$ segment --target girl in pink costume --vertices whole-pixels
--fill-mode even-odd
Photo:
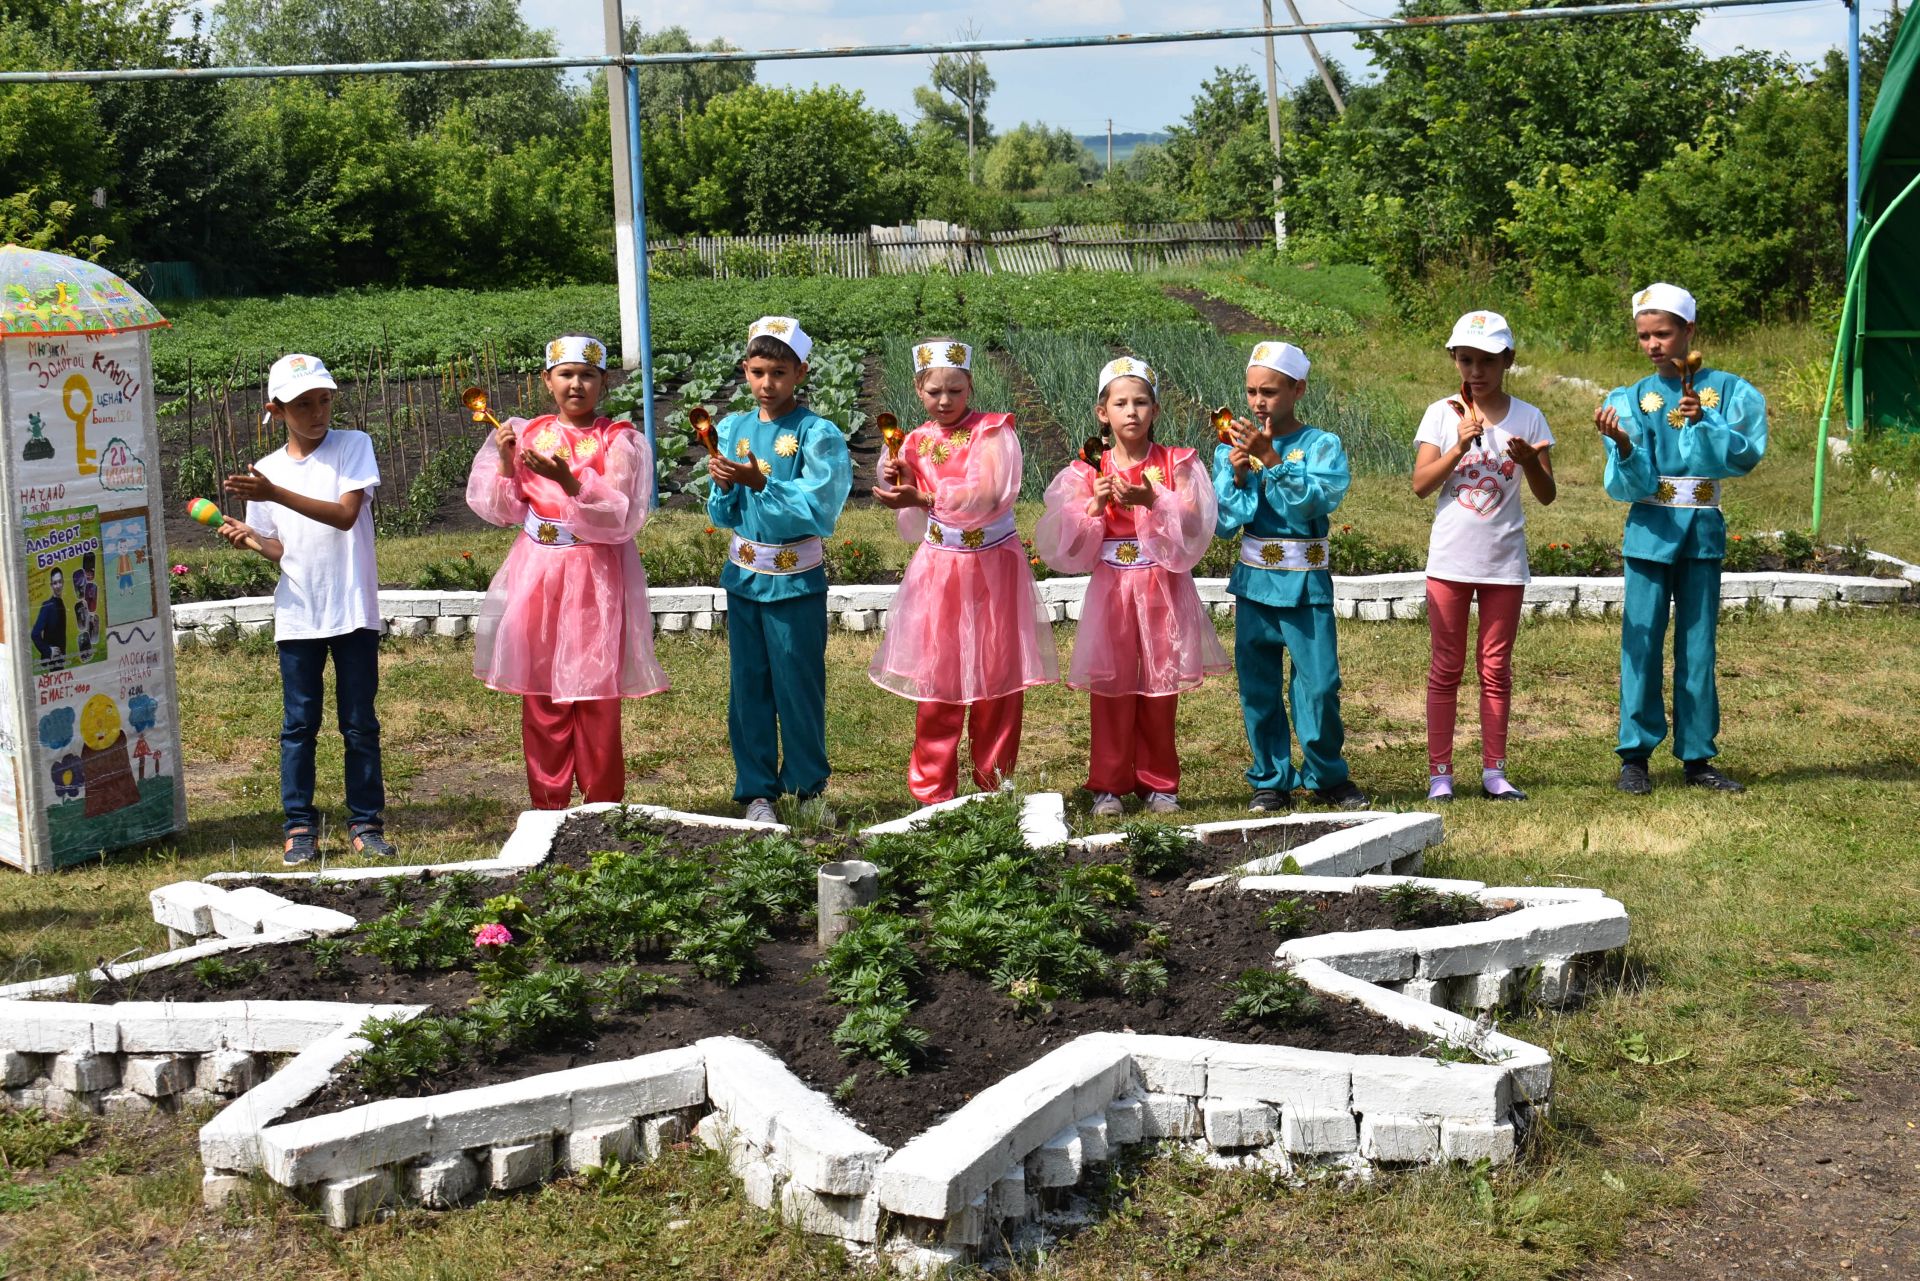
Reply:
[[[482,446],[472,465],[466,494],[471,509],[488,522],[523,530],[492,582],[477,623],[474,671],[489,688],[523,695],[523,745],[533,807],[555,810],[569,805],[576,780],[587,802],[618,801],[625,795],[619,700],[663,692],[669,684],[655,657],[646,578],[634,541],[650,510],[654,471],[647,440],[629,424],[596,415],[605,380],[605,348],[589,336],[565,336],[548,343],[543,378],[559,412],[532,419],[511,418]]]
[[[936,338],[915,347],[916,390],[931,419],[906,436],[897,457],[883,455],[874,500],[897,510],[897,527],[903,540],[918,544],[888,617],[887,633],[869,669],[878,686],[917,702],[916,733],[909,771],[909,791],[922,804],[951,799],[957,788],[959,738],[970,720],[974,782],[986,791],[1010,778],[1018,756],[1025,688],[1059,679],[1050,621],[1042,607],[1012,514],[1022,475],[1022,456],[1012,415],[970,411],[972,349],[965,344]]]
[[[1199,687],[1205,676],[1232,668],[1190,575],[1214,538],[1216,503],[1206,461],[1189,448],[1170,448],[1151,439],[1157,411],[1157,379],[1150,367],[1137,359],[1119,358],[1101,370],[1096,415],[1110,444],[1094,465],[1079,459],[1061,471],[1049,487],[1035,539],[1036,552],[1057,572],[1091,575],[1066,683],[1091,694],[1091,755],[1088,784],[1096,816],[1118,816],[1123,796],[1141,791],[1151,812],[1178,811],[1179,762],[1175,744],[1177,694]]]

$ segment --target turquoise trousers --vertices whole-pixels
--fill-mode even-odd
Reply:
[[[1252,788],[1289,792],[1299,787],[1318,790],[1334,787],[1348,779],[1349,767],[1342,757],[1344,734],[1339,702],[1340,678],[1334,616],[1330,605],[1268,606],[1240,597],[1235,608],[1235,660],[1247,736],[1254,761],[1245,774]],[[1292,762],[1292,741],[1297,736],[1303,760],[1299,768]],[[1282,699],[1283,663],[1290,658],[1286,675],[1286,701]]]
[[[1624,760],[1648,758],[1668,734],[1662,682],[1665,641],[1670,615],[1674,626],[1673,663],[1673,752],[1681,761],[1703,761],[1716,757],[1719,708],[1715,676],[1717,623],[1720,605],[1721,560],[1685,559],[1670,564],[1637,558],[1626,558],[1622,634],[1618,755]]]
[[[728,592],[728,621],[731,684],[728,711],[729,734],[736,771],[735,800],[774,799],[788,793],[806,799],[824,790],[829,777],[825,723],[827,611],[824,592],[777,602],[762,602]]]

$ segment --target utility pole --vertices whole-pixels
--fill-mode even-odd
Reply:
[[[634,202],[628,163],[629,147],[626,116],[621,107],[621,68],[607,69],[613,183],[615,203],[615,248],[620,312],[622,365],[630,369],[639,367],[641,359],[641,329],[639,307],[638,273],[645,271],[645,263],[639,263],[632,236]],[[606,53],[623,54],[624,22],[621,0],[602,0]]]
[[[1312,60],[1339,115],[1344,116],[1346,108],[1344,99],[1310,35],[1302,35],[1303,39]],[[1304,25],[1294,0],[1284,0],[1294,25]],[[1269,4],[1269,25],[1271,25]]]
[[[1111,117],[1106,119],[1106,171],[1110,181],[1113,168],[1113,126]]]
[[[1277,99],[1277,71],[1274,38],[1269,32],[1264,38],[1264,46],[1266,67],[1267,114],[1270,143],[1277,164],[1281,157],[1281,145]],[[1277,168],[1273,178],[1275,251],[1284,248],[1285,238],[1284,212],[1281,207],[1282,179]],[[1269,29],[1273,25],[1271,0],[1262,0],[1263,22]]]

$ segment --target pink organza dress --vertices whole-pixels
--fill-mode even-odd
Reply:
[[[915,701],[966,704],[995,699],[1059,679],[1051,625],[1034,582],[1024,546],[1010,522],[1022,472],[1022,455],[1012,415],[974,412],[949,431],[927,421],[908,435],[900,456],[906,472],[901,481],[933,495],[933,511],[915,507],[896,513],[900,538],[918,544],[889,615],[884,639],[870,666],[870,678],[882,688]],[[968,548],[968,534],[981,546]]]
[[[585,431],[545,415],[531,421],[510,419],[524,447],[566,458],[582,489],[572,498],[555,482],[533,474],[519,458],[511,474],[502,474],[497,449],[491,438],[477,451],[466,490],[469,507],[490,523],[524,529],[490,586],[476,628],[474,674],[492,689],[562,702],[641,697],[667,690],[669,683],[655,656],[646,577],[634,540],[649,515],[654,471],[646,439],[628,423],[599,418]]]
[[[1057,573],[1091,573],[1067,680],[1070,687],[1105,696],[1165,696],[1197,688],[1207,675],[1232,669],[1190,574],[1204,555],[1214,535],[1216,502],[1208,470],[1193,450],[1154,443],[1142,463],[1117,473],[1130,483],[1151,482],[1155,497],[1149,506],[1108,505],[1101,517],[1086,514],[1096,471],[1078,459],[1061,471],[1050,485],[1035,536],[1035,552]],[[1104,464],[1113,470],[1111,453]]]

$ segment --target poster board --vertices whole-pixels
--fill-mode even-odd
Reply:
[[[0,467],[5,544],[0,575],[0,862],[35,872],[67,866],[111,849],[161,838],[185,825],[185,798],[167,586],[158,439],[146,332],[10,336],[0,344]]]

